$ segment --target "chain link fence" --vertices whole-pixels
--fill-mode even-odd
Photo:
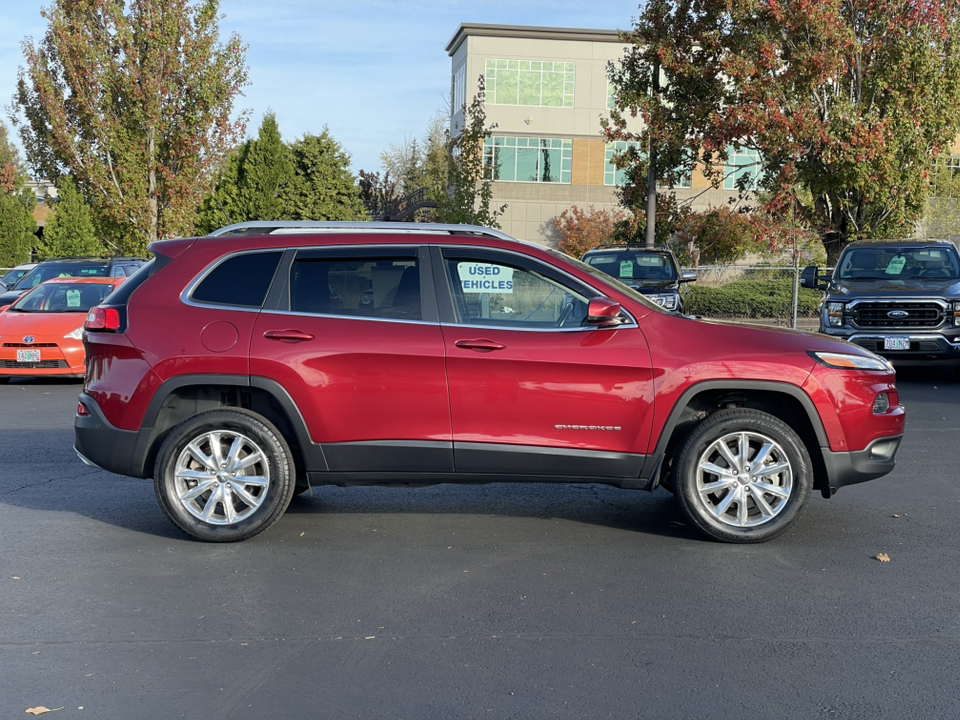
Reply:
[[[823,292],[799,287],[799,276],[802,268],[790,266],[754,266],[732,265],[702,266],[682,269],[697,271],[697,282],[684,284],[682,290],[686,313],[704,318],[812,330],[819,328],[819,306]]]

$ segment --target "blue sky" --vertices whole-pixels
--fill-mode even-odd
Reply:
[[[265,111],[273,109],[285,140],[292,141],[306,133],[320,133],[325,125],[352,157],[352,171],[380,169],[380,152],[411,137],[420,137],[432,116],[448,102],[451,67],[445,48],[461,22],[627,30],[638,13],[638,0],[603,0],[598,3],[581,0],[434,0],[221,0],[221,39],[236,31],[248,46],[247,57],[251,83],[235,106],[253,110],[247,134],[255,135]],[[21,42],[29,35],[38,44],[47,27],[39,12],[54,0],[5,0],[0,16],[0,107],[9,107],[19,67],[23,65]],[[2,116],[9,129],[9,120],[5,111]]]

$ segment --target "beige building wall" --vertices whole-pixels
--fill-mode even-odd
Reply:
[[[583,209],[614,209],[618,207],[615,187],[605,185],[606,145],[601,129],[601,118],[607,117],[608,63],[618,61],[628,46],[621,42],[616,30],[601,30],[464,24],[456,32],[446,48],[451,60],[452,95],[458,74],[463,84],[462,99],[468,105],[477,93],[480,77],[486,74],[486,59],[554,61],[575,63],[573,107],[541,107],[492,104],[491,88],[487,88],[486,117],[488,124],[496,124],[496,136],[567,139],[572,141],[571,183],[497,182],[493,184],[493,207],[508,206],[499,221],[503,231],[519,239],[555,246],[557,239],[548,222],[575,205]],[[677,189],[678,200],[691,199],[695,210],[725,204],[734,192],[712,189],[709,180],[695,171],[691,189]],[[464,113],[454,97],[451,131],[457,135],[464,127]],[[642,121],[636,118],[628,128],[635,132],[642,129]]]

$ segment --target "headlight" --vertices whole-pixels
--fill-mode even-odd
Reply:
[[[830,326],[841,327],[843,323],[844,303],[840,302],[827,302],[827,311],[829,323]]]
[[[893,371],[892,365],[884,359],[878,356],[867,356],[825,352],[810,352],[811,357],[824,366],[832,368],[886,371]]]
[[[953,313],[953,326],[960,326],[960,301],[954,301],[952,305]]]
[[[667,294],[648,296],[654,301],[666,309],[671,310],[675,310],[678,305],[678,295],[671,293]]]
[[[65,339],[82,340],[83,332],[84,330],[82,326],[64,336]]]

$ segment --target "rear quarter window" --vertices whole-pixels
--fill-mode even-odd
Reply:
[[[265,299],[282,255],[281,250],[262,253],[248,253],[227,258],[209,272],[194,289],[190,296],[194,302],[257,308],[261,307]]]

